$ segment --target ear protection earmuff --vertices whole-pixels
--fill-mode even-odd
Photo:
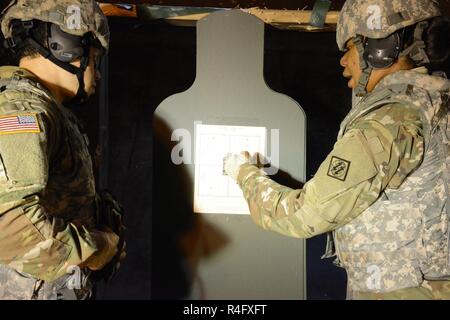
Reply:
[[[87,53],[85,52],[88,48],[87,38],[73,35],[66,33],[60,29],[60,27],[54,24],[48,24],[48,47],[53,56],[57,59],[62,62],[70,63],[83,56]]]
[[[403,49],[403,32],[395,32],[387,37],[380,39],[376,39],[366,38],[364,44],[364,51],[363,58],[369,65],[375,69],[382,69],[390,67],[398,58]]]

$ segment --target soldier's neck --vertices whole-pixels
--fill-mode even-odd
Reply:
[[[69,97],[73,96],[73,90],[67,89],[74,85],[69,77],[74,76],[43,57],[36,57],[34,58],[24,58],[20,60],[19,67],[23,68],[34,74],[39,82],[48,89],[58,104],[62,104]]]

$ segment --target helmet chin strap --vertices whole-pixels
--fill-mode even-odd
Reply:
[[[88,97],[85,88],[84,75],[88,65],[89,65],[89,52],[85,52],[82,58],[81,59],[81,64],[76,73],[75,73],[77,77],[79,85],[76,95],[68,101],[68,103],[73,104],[80,104],[86,101]],[[89,50],[84,50],[87,51]]]
[[[358,51],[360,63],[360,67],[362,72],[359,79],[357,86],[355,88],[355,94],[357,97],[361,97],[365,96],[368,92],[367,91],[367,85],[369,81],[371,73],[372,73],[373,69],[364,59],[364,49],[363,38],[360,36],[358,36],[353,39],[355,46]]]

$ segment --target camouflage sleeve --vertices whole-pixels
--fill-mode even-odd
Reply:
[[[66,224],[60,219],[48,217],[40,199],[44,195],[49,172],[49,148],[56,149],[55,129],[50,119],[43,114],[28,113],[24,115],[23,121],[28,121],[29,126],[16,125],[16,129],[2,125],[0,131],[0,263],[43,280],[52,281],[63,275],[70,269],[84,261],[97,250],[96,246],[88,231],[72,224]],[[1,119],[13,119],[18,115],[11,114]]]
[[[279,184],[270,179],[260,169],[248,164],[242,166],[239,173],[238,182],[249,205],[252,217],[256,223],[265,228],[291,237],[307,238],[336,229],[354,219],[374,202],[385,188],[397,188],[402,182],[422,161],[423,153],[423,142],[420,116],[416,111],[405,106],[392,104],[371,113],[353,125],[335,145],[332,151],[321,165],[314,177],[304,185],[303,189],[294,190]]]

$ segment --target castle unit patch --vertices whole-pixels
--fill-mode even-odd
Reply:
[[[338,157],[333,156],[331,159],[330,164],[327,175],[333,178],[343,181],[345,181],[350,167],[351,162],[340,158]]]

